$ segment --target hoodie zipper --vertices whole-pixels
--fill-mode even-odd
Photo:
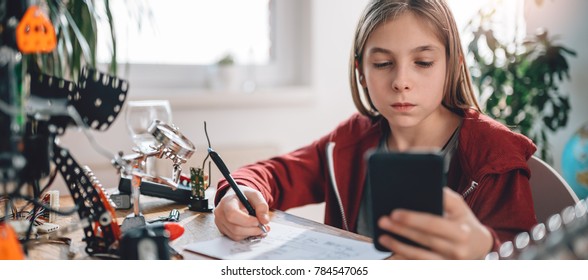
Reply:
[[[478,183],[474,181],[472,181],[469,188],[462,194],[462,196],[464,199],[468,196],[478,187]]]
[[[326,156],[328,168],[331,184],[334,189],[335,195],[336,196],[340,212],[342,218],[343,224],[345,230],[349,231],[347,221],[345,215],[344,209],[338,188],[336,181],[334,165],[333,150],[334,152],[335,142],[328,142],[326,146]]]

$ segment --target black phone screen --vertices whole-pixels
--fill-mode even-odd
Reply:
[[[407,152],[401,153],[393,152],[378,151],[368,154],[368,189],[370,201],[373,230],[373,239],[376,249],[383,251],[390,251],[377,242],[381,234],[389,234],[398,240],[416,246],[420,245],[406,238],[385,231],[379,228],[377,222],[381,216],[390,214],[392,210],[401,208],[442,215],[443,211],[443,198],[442,190],[445,183],[445,178],[443,165],[444,161],[443,156],[436,152]]]

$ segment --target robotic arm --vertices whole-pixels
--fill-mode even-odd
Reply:
[[[34,203],[34,212],[40,207],[39,198],[41,193],[39,180],[49,175],[51,161],[61,174],[76,205],[76,209],[84,232],[87,253],[92,256],[121,256],[121,248],[136,247],[133,240],[125,242],[121,227],[117,224],[114,209],[89,169],[81,166],[66,148],[60,146],[56,140],[70,125],[78,126],[86,133],[91,129],[102,131],[107,130],[122,110],[129,87],[127,81],[90,69],[82,69],[77,83],[31,71],[29,79],[24,76],[20,67],[22,54],[37,52],[50,52],[55,46],[55,33],[49,21],[34,5],[24,13],[25,1],[0,1],[0,22],[4,28],[0,28],[0,132],[0,196],[5,199],[7,205],[14,198],[24,198],[19,189],[24,185],[33,185],[33,197],[26,198]],[[143,151],[131,156],[115,155],[93,144],[98,151],[113,160],[115,167],[123,174],[132,176],[138,180],[145,179],[173,187],[177,186],[181,171],[181,166],[195,151],[194,145],[173,126],[155,121],[150,131],[159,143],[152,151]],[[141,162],[151,156],[171,159],[174,163],[174,172],[171,179],[152,176],[141,171]],[[10,226],[4,221],[8,219],[8,211],[4,211],[4,217],[0,217],[0,232],[11,232]],[[14,248],[14,240],[0,239],[0,248]],[[0,259],[25,257],[17,252],[13,255],[0,255]],[[30,88],[30,95],[24,98],[25,87]],[[167,254],[159,254],[157,258],[165,258]]]

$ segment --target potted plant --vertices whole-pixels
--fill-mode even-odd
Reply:
[[[518,42],[514,39],[509,42],[502,42],[496,38],[494,31],[490,28],[496,8],[486,11],[480,10],[476,16],[469,22],[468,27],[473,33],[473,39],[468,43],[469,55],[473,60],[471,70],[474,86],[480,91],[482,107],[489,115],[533,140],[538,147],[538,155],[548,162],[552,162],[552,155],[550,151],[548,135],[566,126],[571,105],[567,94],[561,91],[560,86],[565,81],[570,79],[568,57],[577,55],[574,51],[567,47],[556,44],[556,37],[549,36],[547,30],[541,30],[535,34],[529,36],[522,42]]]
[[[209,88],[217,91],[236,92],[241,91],[242,87],[243,80],[243,76],[242,69],[237,66],[234,58],[231,53],[227,53],[218,60],[215,64],[211,66],[209,80]]]
[[[53,52],[46,54],[38,54],[24,55],[23,60],[25,68],[37,70],[43,73],[70,80],[77,81],[81,69],[85,66],[97,68],[98,30],[100,25],[106,27],[105,34],[106,43],[110,48],[110,59],[107,70],[108,74],[117,75],[117,48],[113,13],[109,0],[42,0],[38,4],[47,14],[55,29],[57,38],[57,47]],[[135,20],[138,26],[142,23],[142,15],[150,13],[149,8],[140,1],[132,1],[133,5],[127,3],[129,17],[139,17]]]

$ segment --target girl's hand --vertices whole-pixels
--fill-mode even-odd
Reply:
[[[239,241],[251,236],[257,236],[266,234],[260,229],[259,224],[264,224],[269,233],[270,229],[268,225],[269,221],[269,208],[267,203],[259,191],[243,186],[239,186],[242,192],[255,210],[257,217],[250,216],[246,209],[232,189],[227,192],[219,202],[214,211],[215,223],[221,233],[227,236],[232,240]]]
[[[378,222],[378,226],[387,231],[403,236],[430,249],[425,249],[405,244],[388,235],[383,235],[379,239],[382,245],[394,252],[393,258],[408,259],[483,259],[491,250],[493,243],[493,237],[487,228],[480,223],[460,195],[446,187],[444,191],[444,217],[431,214],[400,209],[394,211],[388,216],[382,217]]]

